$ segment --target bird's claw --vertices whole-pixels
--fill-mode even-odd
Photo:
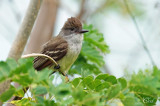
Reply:
[[[60,69],[60,65],[58,63],[58,65],[53,68],[55,69]]]

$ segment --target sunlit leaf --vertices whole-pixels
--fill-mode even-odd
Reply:
[[[1,81],[5,80],[6,76],[7,78],[9,74],[11,70],[10,71],[9,65],[5,62],[1,61],[0,64],[0,81]]]
[[[84,29],[88,29],[89,31],[89,32],[85,34],[84,39],[86,41],[91,45],[93,45],[93,47],[97,47],[99,49],[103,52],[105,53],[109,53],[109,48],[106,44],[104,40],[103,34],[98,32],[98,30],[92,28],[94,27],[92,25],[86,26],[88,25],[84,25]]]
[[[112,85],[109,89],[107,95],[107,99],[109,100],[115,97],[119,94],[120,90],[120,85],[118,84],[114,85]]]
[[[47,89],[45,87],[41,86],[38,86],[32,90],[32,93],[35,95],[39,95],[46,94],[47,93]]]
[[[15,88],[11,87],[9,87],[11,88],[1,94],[0,97],[0,101],[4,102],[8,100],[12,97],[15,92]]]
[[[100,74],[94,79],[105,80],[108,78],[109,74]]]
[[[7,59],[6,61],[8,64],[11,70],[15,69],[18,65],[16,61],[13,59]]]
[[[101,53],[97,51],[89,46],[87,43],[83,43],[83,48],[82,46],[81,54],[84,55],[84,56],[87,60],[97,64],[97,65],[102,66],[104,63],[103,57],[99,54]]]
[[[72,84],[75,86],[73,87],[77,87],[77,86],[80,82],[80,78],[75,78],[72,82]]]
[[[122,90],[127,87],[127,81],[123,78],[119,78],[118,81],[121,85],[121,88]]]

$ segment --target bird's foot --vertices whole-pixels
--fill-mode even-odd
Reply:
[[[67,74],[63,72],[59,71],[64,77],[65,75],[65,81],[66,83],[69,82],[69,79]]]
[[[53,68],[55,69],[60,69],[60,65],[58,63],[58,65]]]
[[[66,73],[65,80],[66,83],[69,82],[69,79],[67,74]]]

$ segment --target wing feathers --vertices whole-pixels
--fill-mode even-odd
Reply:
[[[43,49],[41,53],[47,55],[51,57],[56,61],[60,60],[62,58],[66,55],[68,49],[68,45],[66,41],[61,37],[58,36],[56,37],[51,40],[46,44],[45,44]],[[44,57],[39,57],[39,56],[35,58],[33,62],[34,62],[34,67],[36,70],[40,70],[46,67],[53,65],[55,63],[53,63],[48,59]]]

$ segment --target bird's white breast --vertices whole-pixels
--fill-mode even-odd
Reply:
[[[58,65],[59,64],[61,68],[60,69],[61,71],[67,73],[73,63],[74,63],[78,56],[81,50],[83,38],[83,35],[79,34],[75,35],[76,34],[71,34],[73,35],[66,36],[65,39],[67,41],[68,45],[68,49],[67,53],[62,59],[58,61]]]

